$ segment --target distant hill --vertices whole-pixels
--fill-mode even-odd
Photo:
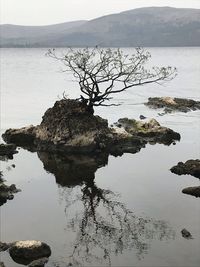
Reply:
[[[167,7],[146,7],[100,17],[89,21],[78,21],[46,26],[34,26],[0,25],[0,47],[18,47],[22,46],[33,47],[53,47],[76,46],[96,46],[94,45],[117,47],[140,46],[148,47],[149,46],[200,46],[200,9],[183,9]]]

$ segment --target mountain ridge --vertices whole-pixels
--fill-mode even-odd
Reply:
[[[140,46],[200,46],[200,9],[163,7],[145,7],[124,11],[117,13],[103,16],[90,20],[82,20],[43,26],[29,26],[6,24],[0,26],[0,47],[43,47],[90,46],[108,46],[117,47]]]

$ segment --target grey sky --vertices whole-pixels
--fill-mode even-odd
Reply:
[[[6,23],[22,25],[46,25],[75,20],[88,19],[92,19],[104,15],[113,13],[117,13],[125,10],[132,9],[140,7],[149,6],[168,6],[188,8],[200,8],[200,0],[0,0],[1,9],[0,18],[0,23],[2,24]]]

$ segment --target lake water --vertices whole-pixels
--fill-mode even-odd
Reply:
[[[145,87],[137,87],[117,96],[114,103],[122,103],[117,107],[101,107],[96,110],[96,114],[108,119],[109,123],[115,122],[119,117],[128,117],[138,119],[141,114],[150,118],[154,117],[163,125],[171,128],[181,134],[181,141],[172,146],[156,145],[148,145],[137,154],[125,154],[121,157],[95,158],[68,155],[64,157],[43,153],[32,153],[21,148],[12,161],[1,161],[1,169],[8,184],[13,183],[23,191],[16,194],[13,200],[8,202],[1,207],[1,240],[5,242],[32,239],[43,241],[50,245],[53,252],[46,267],[78,265],[89,266],[200,266],[200,210],[199,199],[181,193],[182,189],[189,186],[199,186],[199,179],[188,175],[178,176],[171,173],[169,169],[180,161],[200,158],[200,111],[169,114],[160,117],[157,111],[149,109],[142,104],[151,96],[171,96],[192,98],[200,101],[200,48],[149,48],[152,55],[152,65],[175,66],[178,70],[178,76],[172,81],[162,86],[152,84]],[[78,91],[77,86],[70,77],[60,71],[62,66],[57,62],[45,56],[46,49],[0,49],[1,71],[1,132],[8,128],[20,127],[32,124],[39,124],[42,116],[46,109],[52,105],[64,91],[71,97],[78,97]],[[23,266],[12,261],[7,252],[3,252],[0,257],[7,267]],[[190,240],[184,239],[180,233],[184,227],[195,237]],[[127,53],[134,53],[133,49],[125,49]],[[15,163],[15,168],[10,166]]]

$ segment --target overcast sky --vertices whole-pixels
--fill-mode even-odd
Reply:
[[[104,15],[113,13],[117,13],[122,11],[146,6],[168,6],[188,8],[200,8],[200,0],[0,0],[1,9],[0,18],[0,23],[2,24],[6,23],[22,25],[46,25],[69,21],[87,19],[92,19]]]

